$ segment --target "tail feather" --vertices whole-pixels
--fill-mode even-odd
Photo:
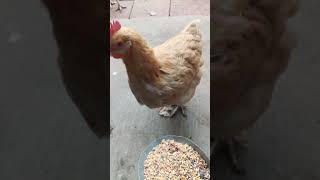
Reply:
[[[265,12],[270,14],[272,15],[276,14],[279,15],[284,16],[285,19],[287,19],[295,15],[298,11],[300,7],[300,0],[261,0],[256,3],[256,6],[260,8],[265,10]]]
[[[190,33],[195,35],[196,34],[201,35],[200,29],[199,25],[201,21],[199,20],[201,19],[198,19],[194,20],[187,25],[183,31],[184,32]]]
[[[214,0],[211,4],[211,10],[215,13],[226,15],[232,15],[237,16],[247,9],[248,7],[250,8],[255,7],[259,9],[264,11],[265,14],[269,16],[274,18],[278,18],[281,16],[285,19],[292,17],[299,11],[301,0]]]

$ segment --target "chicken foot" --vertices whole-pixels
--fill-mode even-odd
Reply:
[[[237,142],[233,139],[226,141],[211,140],[211,149],[210,158],[214,158],[214,157],[218,150],[218,148],[222,148],[223,147],[226,151],[227,155],[230,160],[230,161],[232,168],[237,174],[244,175],[246,174],[246,169],[244,168],[240,165],[239,156],[237,150]]]
[[[110,7],[112,7],[112,5],[117,4],[118,6],[116,10],[116,11],[120,11],[121,13],[122,9],[125,9],[127,7],[122,5],[121,5],[119,1],[120,0],[116,0],[116,2],[114,1],[110,1]]]
[[[159,115],[161,116],[168,117],[172,117],[174,114],[175,116],[175,114],[180,107],[182,114],[182,115],[186,117],[185,108],[184,106],[172,105],[168,106],[167,106],[160,108],[160,110]]]

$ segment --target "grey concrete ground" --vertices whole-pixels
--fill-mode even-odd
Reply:
[[[186,137],[190,136],[208,155],[210,144],[209,138],[210,134],[210,88],[209,84],[210,80],[209,71],[210,36],[209,17],[201,16],[186,16],[181,17],[146,18],[126,20],[120,20],[123,26],[127,26],[135,29],[153,46],[158,45],[181,31],[191,20],[199,18],[201,21],[201,29],[203,33],[204,46],[203,55],[205,62],[203,70],[204,74],[199,86],[194,97],[187,107],[187,119],[180,114],[178,114],[171,119],[159,117],[157,109],[150,109],[145,106],[139,105],[129,88],[127,78],[125,67],[121,60],[110,59],[110,94],[111,100],[110,104],[111,108],[111,127],[114,128],[111,135],[111,148],[110,153],[111,163],[111,175],[110,179],[114,180],[123,179],[128,179],[132,180],[137,179],[137,164],[139,156],[146,146],[156,138],[165,135],[181,135]]]
[[[320,2],[316,0],[310,0],[308,1],[302,1],[302,8],[300,14],[294,19],[291,22],[293,29],[298,33],[299,39],[299,46],[294,53],[292,61],[289,66],[288,70],[278,83],[271,106],[267,113],[265,114],[252,131],[249,147],[248,151],[243,158],[244,164],[248,171],[248,175],[244,177],[240,177],[233,174],[229,170],[224,158],[218,156],[215,162],[215,173],[217,180],[300,180],[320,180],[320,145],[319,141],[320,135],[320,120],[319,116],[320,98],[320,88],[319,84],[320,72],[320,63],[319,38],[320,26],[317,19],[320,13],[319,9]]]
[[[106,180],[108,142],[104,139],[98,140],[88,128],[85,122],[67,95],[62,84],[56,62],[57,51],[51,30],[51,25],[47,13],[38,0],[25,1],[13,0],[0,1],[0,86],[0,180],[86,180],[90,179],[99,180]]]

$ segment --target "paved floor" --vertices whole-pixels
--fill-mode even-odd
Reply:
[[[110,59],[110,84],[111,92],[110,96],[111,100],[110,104],[111,108],[111,126],[114,128],[111,135],[111,148],[110,153],[111,163],[111,175],[110,179],[117,180],[121,178],[131,180],[137,179],[137,169],[136,165],[140,154],[146,147],[150,143],[156,138],[165,135],[181,135],[186,137],[191,136],[194,141],[209,155],[210,139],[209,141],[210,131],[210,110],[209,61],[209,28],[209,17],[199,16],[200,17],[190,16],[182,17],[143,18],[127,20],[123,19],[119,21],[124,25],[135,29],[153,46],[163,42],[183,29],[185,25],[194,19],[199,18],[202,20],[201,27],[203,33],[204,45],[203,56],[205,61],[204,68],[204,74],[200,84],[197,89],[196,94],[188,106],[187,113],[187,119],[180,114],[171,119],[166,119],[159,116],[156,109],[152,110],[144,106],[140,106],[134,97],[128,86],[127,75],[124,64],[120,60]]]
[[[134,18],[148,17],[171,16],[194,15],[210,16],[210,0],[120,0],[120,4],[126,7],[122,12],[116,11],[117,7],[116,5],[112,7],[111,12],[111,18]],[[155,16],[151,16],[152,13]]]

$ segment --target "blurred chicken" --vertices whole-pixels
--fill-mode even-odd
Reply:
[[[143,38],[133,29],[125,27],[121,27],[118,21],[110,26],[111,37],[110,46],[110,50],[113,57],[122,59],[126,67],[128,75],[130,88],[139,103],[147,106],[150,108],[156,108],[161,107],[159,114],[168,117],[172,117],[180,106],[184,115],[184,106],[193,96],[202,76],[201,68],[203,61],[201,57],[202,53],[202,41],[201,33],[199,29],[198,20],[195,20],[188,25],[179,34],[160,45],[152,49]]]
[[[266,110],[271,100],[274,87],[280,75],[286,70],[291,53],[295,46],[295,39],[292,33],[287,30],[287,20],[297,12],[299,5],[299,0],[216,0],[212,3],[211,11],[213,11],[211,22],[211,81],[213,116],[211,123],[211,137],[212,153],[213,155],[218,144],[222,143],[227,146],[234,170],[240,173],[246,172],[239,164],[235,148],[235,144],[247,144],[247,131]]]
[[[105,7],[105,1],[101,0],[94,0],[90,1],[84,0],[42,0],[48,11],[52,22],[54,34],[57,42],[59,56],[58,63],[66,90],[71,98],[82,114],[91,130],[99,137],[101,137],[109,135],[108,109],[108,100],[107,87],[108,75],[107,71],[108,67],[106,62],[107,56],[105,51],[107,45],[104,39],[107,35],[105,28],[107,20],[108,11]]]

